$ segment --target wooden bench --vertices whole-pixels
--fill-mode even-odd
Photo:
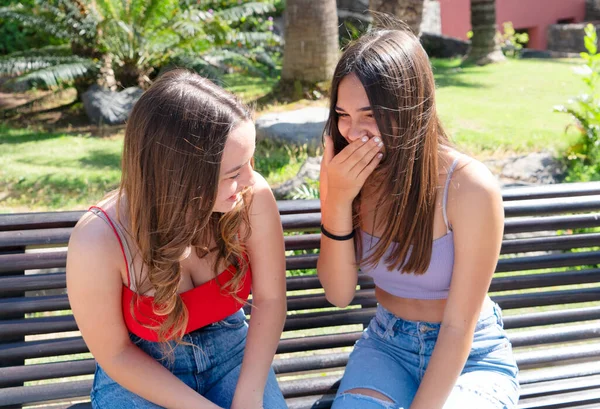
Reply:
[[[600,182],[507,189],[503,192],[506,220],[502,256],[490,289],[491,296],[504,309],[505,321],[521,370],[522,395],[519,408],[600,408],[600,366],[596,362],[600,356],[600,249]],[[73,226],[83,213],[78,211],[0,215],[0,407],[18,407],[32,405],[47,407],[89,407],[88,398],[95,364],[77,330],[65,292],[65,276],[66,244]],[[288,281],[288,317],[274,364],[282,390],[291,409],[329,408],[352,346],[373,314],[376,305],[372,281],[364,277],[359,280],[360,287],[351,306],[342,310],[333,307],[326,301],[314,271],[318,255],[320,214],[318,201],[282,201],[279,206],[286,235]]]

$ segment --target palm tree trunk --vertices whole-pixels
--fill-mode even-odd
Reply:
[[[496,43],[496,15],[495,0],[471,0],[471,21],[473,36],[471,40],[472,44],[470,54],[469,52],[468,60],[480,65],[503,61],[506,60],[500,49],[500,45]]]
[[[407,24],[415,35],[420,35],[420,28],[423,16],[424,4],[424,0],[370,0],[369,7],[370,10],[378,13],[385,13],[391,15]],[[376,22],[378,16],[374,16]]]
[[[283,64],[281,78],[285,81],[299,81],[303,83],[314,84],[330,80],[339,56],[338,22],[336,0],[287,0],[284,14],[285,22],[285,40]]]

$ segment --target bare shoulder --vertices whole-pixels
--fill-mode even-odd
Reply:
[[[258,205],[273,201],[275,200],[272,192],[268,183],[262,175],[254,170],[255,183],[252,187],[253,197],[252,205]]]
[[[450,195],[453,196],[455,202],[465,205],[474,201],[478,204],[483,204],[489,200],[493,200],[498,197],[501,197],[499,184],[496,178],[484,164],[472,158],[463,155],[460,159],[456,169],[452,177],[452,182],[450,188]]]
[[[252,200],[250,208],[250,214],[251,220],[256,217],[260,218],[271,215],[273,209],[277,209],[277,207],[275,199],[269,185],[262,175],[254,171],[255,182],[252,188]]]
[[[121,251],[117,240],[114,233],[108,224],[103,220],[91,212],[86,212],[76,225],[71,235],[68,246],[67,269],[68,274],[77,274],[81,270],[78,266],[95,265],[103,269],[112,270],[119,270],[122,263],[119,255]]]
[[[276,202],[272,192],[266,180],[259,174],[255,171],[255,183],[252,188],[252,200],[249,211],[250,222],[252,227],[253,234],[259,231],[269,232],[275,227],[281,228],[280,223],[280,217]]]
[[[488,168],[482,163],[472,158],[463,155],[459,158],[459,163],[452,177],[449,192],[449,196],[447,208],[450,225],[461,231],[463,226],[469,230],[473,228],[473,224],[481,225],[489,223],[497,223],[502,224],[503,216],[502,197],[498,181]]]

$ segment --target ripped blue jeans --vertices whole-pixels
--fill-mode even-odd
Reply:
[[[408,321],[397,317],[379,305],[376,314],[351,353],[345,372],[331,409],[408,409],[415,395],[426,370],[439,334],[440,324],[435,323]],[[495,304],[482,312],[476,326],[471,352],[461,374],[445,404],[444,409],[472,408],[483,409],[512,409],[516,407],[519,395],[519,387],[517,379],[518,368],[512,353],[512,347],[503,328],[500,308]],[[389,398],[391,402],[350,391],[357,388],[369,389],[380,393]]]

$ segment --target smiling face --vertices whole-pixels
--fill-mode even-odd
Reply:
[[[373,112],[366,92],[361,82],[355,74],[349,74],[340,81],[337,94],[337,101],[335,109],[338,118],[337,125],[340,134],[350,143],[366,135],[370,138],[376,136],[381,136],[376,122],[373,116]]]
[[[254,125],[252,121],[244,121],[235,127],[229,135],[225,143],[220,169],[217,197],[212,211],[225,213],[234,209],[236,204],[242,197],[241,192],[245,189],[252,186],[255,182],[253,169],[251,165],[251,160],[254,154],[256,134]]]

